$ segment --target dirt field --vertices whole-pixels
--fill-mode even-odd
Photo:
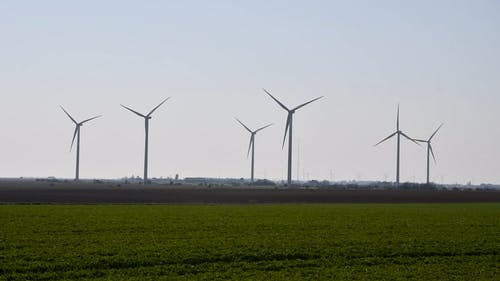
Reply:
[[[500,191],[448,191],[442,190],[438,191],[428,190],[340,190],[312,189],[260,188],[252,187],[216,188],[184,186],[153,185],[149,186],[137,185],[123,185],[119,186],[103,184],[67,183],[41,183],[5,182],[0,184],[0,203],[61,203],[65,204],[106,203],[141,203],[162,204],[177,203],[186,204],[203,203],[212,204],[292,203],[433,203],[488,202],[500,202]]]

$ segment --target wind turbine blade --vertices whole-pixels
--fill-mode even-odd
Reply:
[[[399,125],[400,113],[399,104],[398,102],[397,111],[397,129],[399,132]]]
[[[437,133],[444,124],[442,123],[431,136],[429,139],[430,142],[432,139]]]
[[[74,132],[73,138],[71,143],[70,150],[71,152],[76,136],[78,131],[79,125],[76,125]]]
[[[141,117],[146,118],[146,116],[130,108],[123,105],[121,105],[122,107],[136,114]]]
[[[298,106],[293,109],[293,110],[297,110],[313,102],[322,98],[324,97],[322,96],[317,98],[316,98],[312,100]]]
[[[435,155],[433,151],[432,145],[429,144],[429,148],[432,156],[435,163],[437,163]]]
[[[249,154],[251,150],[251,148],[254,142],[254,136],[253,133],[250,139],[248,150],[247,155],[247,159],[249,156]]]
[[[373,146],[377,146],[382,143],[393,137],[393,136],[397,134],[397,132],[394,132],[394,133],[385,138]]]
[[[274,123],[270,123],[272,124],[269,124],[256,130],[254,133],[256,133],[270,126],[274,125]]]
[[[78,124],[74,118],[61,106],[60,105],[61,108],[72,121],[76,124]]]
[[[234,117],[236,121],[240,123],[248,132],[253,133],[245,124],[238,119],[239,118]]]
[[[284,146],[286,139],[287,134],[289,127],[291,115],[290,112],[287,117],[285,132],[283,140],[282,148],[284,148]]]
[[[154,111],[155,111],[169,99],[171,98],[169,97],[164,100],[157,106],[152,110],[151,111],[147,116],[149,116],[147,117],[151,116]]]
[[[263,87],[264,92],[265,92],[274,100],[284,109],[287,111],[291,111],[288,108],[277,99],[273,96],[265,89]]]
[[[429,141],[425,140],[419,139],[413,139],[418,142],[426,143]]]
[[[409,140],[420,146],[420,145],[415,139],[411,138],[402,132],[400,132],[401,134],[402,135]]]
[[[99,115],[94,117],[93,117],[85,120],[81,122],[80,121],[80,125],[95,119],[102,117],[104,115]]]

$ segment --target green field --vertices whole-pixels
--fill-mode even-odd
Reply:
[[[500,280],[500,204],[333,204],[329,205],[140,205],[0,205],[0,280],[61,280],[65,279],[138,280],[246,279],[251,280],[396,280]]]

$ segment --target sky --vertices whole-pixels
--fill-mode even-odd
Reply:
[[[0,8],[0,177],[74,177],[75,153],[70,148],[74,125],[58,106],[63,105],[76,119],[81,120],[100,114],[104,116],[81,127],[81,178],[117,178],[143,175],[144,121],[120,107],[120,103],[145,114],[167,97],[172,97],[154,113],[150,125],[150,177],[249,177],[250,162],[246,155],[250,136],[233,118],[237,117],[252,128],[275,123],[256,135],[256,178],[286,179],[287,152],[282,147],[286,113],[261,90],[265,88],[290,108],[319,96],[325,97],[301,109],[294,116],[293,179],[348,180],[395,180],[396,142],[392,139],[376,147],[372,145],[395,131],[397,104],[401,111],[401,129],[412,138],[427,138],[443,122],[443,127],[432,142],[438,161],[431,166],[431,180],[438,183],[500,183],[500,18],[500,2],[482,0],[362,1],[43,1],[1,0]],[[403,139],[401,151],[401,181],[425,182],[426,149]]]

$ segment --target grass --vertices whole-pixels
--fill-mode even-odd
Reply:
[[[215,279],[286,280],[500,280],[500,204],[333,204],[329,205],[186,205],[178,206],[160,205],[0,205],[0,280],[173,280],[211,280]]]

